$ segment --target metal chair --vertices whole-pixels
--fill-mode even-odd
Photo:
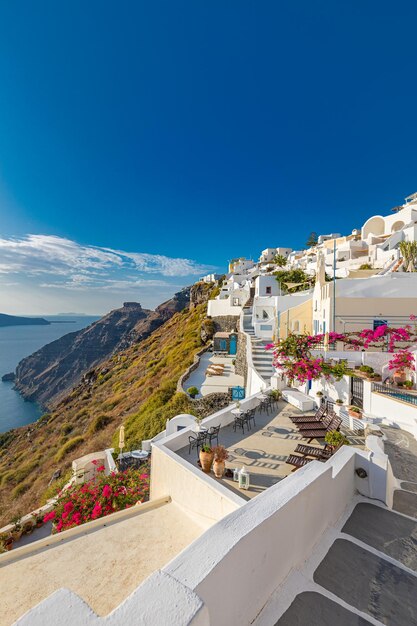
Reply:
[[[243,435],[244,433],[245,418],[243,416],[239,416],[234,418],[234,426],[233,426],[235,433],[237,427],[242,428]]]
[[[220,425],[219,425],[215,427],[210,427],[207,433],[207,438],[209,442],[210,447],[211,445],[213,440],[216,440],[218,446],[219,442],[218,437],[220,429]]]
[[[207,432],[203,432],[205,433],[197,433],[197,436],[191,435],[188,437],[189,443],[189,454],[191,454],[192,449],[197,448],[197,453],[199,452],[199,448],[205,443],[207,436]]]
[[[256,411],[254,408],[247,411],[247,417],[249,428],[251,428],[250,423],[252,420],[255,427],[256,426],[255,417]]]

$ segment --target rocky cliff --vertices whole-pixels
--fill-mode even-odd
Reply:
[[[14,316],[6,314],[0,314],[0,327],[8,326],[35,325],[50,325],[50,322],[43,318],[35,318]]]
[[[139,303],[131,302],[124,303],[122,308],[114,310],[85,329],[67,334],[45,346],[20,362],[17,367],[15,375],[15,387],[25,398],[39,402],[42,406],[50,407],[60,400],[76,385],[81,381],[83,375],[116,352],[123,350],[147,337],[174,314],[188,305],[190,294],[189,289],[184,289],[168,301],[162,304],[154,311],[143,309]]]
[[[122,351],[118,351],[83,376],[78,384],[47,414],[34,423],[0,435],[0,526],[10,521],[14,515],[21,515],[44,503],[66,483],[71,475],[71,463],[73,459],[104,448],[118,445],[118,431],[121,424],[125,425],[126,449],[133,449],[140,446],[141,441],[157,434],[165,427],[166,420],[180,413],[192,413],[203,417],[229,403],[226,393],[193,401],[186,394],[177,392],[177,384],[180,377],[193,362],[195,356],[202,348],[201,327],[206,319],[207,300],[213,288],[198,289],[198,305],[181,309],[184,299],[189,300],[187,291],[160,306],[154,313],[167,320],[142,340],[136,340],[143,332],[146,323],[152,324],[153,314],[142,318],[132,327],[131,336],[136,338],[131,345]]]

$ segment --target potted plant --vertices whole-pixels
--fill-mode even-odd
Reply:
[[[212,448],[208,445],[203,445],[199,453],[199,457],[202,469],[204,472],[209,473],[213,462],[214,454]]]
[[[323,392],[321,391],[317,391],[316,394],[316,396],[320,398],[323,397]]]
[[[340,406],[343,405],[343,401],[340,399],[336,399],[335,403]]]
[[[201,430],[201,426],[202,418],[201,416],[195,416],[196,427],[196,431],[199,432]]]
[[[403,387],[405,387],[407,389],[412,389],[413,387],[413,382],[410,380],[406,380],[405,382],[404,380]]]
[[[13,527],[11,531],[12,537],[15,542],[20,540],[22,533],[21,517],[17,514],[16,516],[12,518]]]
[[[35,519],[31,516],[23,522],[22,526],[22,530],[23,534],[29,534],[33,531],[35,523]]]
[[[187,389],[187,392],[193,400],[197,395],[198,395],[199,391],[197,387],[193,386],[192,386]]]
[[[43,520],[44,514],[43,516],[41,512],[38,512],[36,515],[35,520],[35,524],[37,528],[41,527],[43,524]]]
[[[13,545],[13,539],[11,535],[11,534],[5,532],[0,534],[0,543],[4,548],[5,550],[9,551],[12,549]]]
[[[349,416],[354,417],[358,419],[361,419],[362,417],[362,412],[360,408],[353,405],[352,405],[348,407],[348,410]]]
[[[282,397],[282,393],[281,390],[276,389],[272,389],[270,392],[270,394],[271,398],[275,401],[277,401]]]
[[[374,369],[372,367],[365,365],[361,365],[359,368],[359,372],[360,372],[366,375],[367,378],[372,378],[374,373]]]
[[[336,430],[331,431],[327,432],[325,437],[325,441],[328,447],[334,452],[343,445],[349,445],[349,441],[341,432]]]
[[[217,478],[222,478],[225,470],[225,462],[228,458],[228,452],[226,448],[222,445],[217,445],[219,446],[214,447],[213,452],[214,457],[213,468],[214,473]]]

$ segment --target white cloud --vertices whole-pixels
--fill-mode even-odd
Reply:
[[[35,276],[44,274],[71,277],[71,282],[88,282],[84,277],[101,276],[120,270],[126,270],[140,274],[160,274],[167,277],[195,276],[212,268],[201,265],[192,260],[184,258],[171,258],[163,255],[134,252],[128,252],[90,245],[83,245],[71,240],[51,235],[28,235],[21,238],[0,238],[0,273],[24,273],[30,276]]]

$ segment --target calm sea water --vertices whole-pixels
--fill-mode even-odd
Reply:
[[[44,316],[48,321],[57,322],[47,326],[12,326],[0,328],[0,433],[1,432],[30,423],[38,419],[42,413],[41,407],[34,403],[25,401],[20,394],[13,389],[13,383],[1,381],[1,375],[14,371],[19,361],[45,345],[66,334],[86,327],[98,318],[86,316],[74,317]]]

